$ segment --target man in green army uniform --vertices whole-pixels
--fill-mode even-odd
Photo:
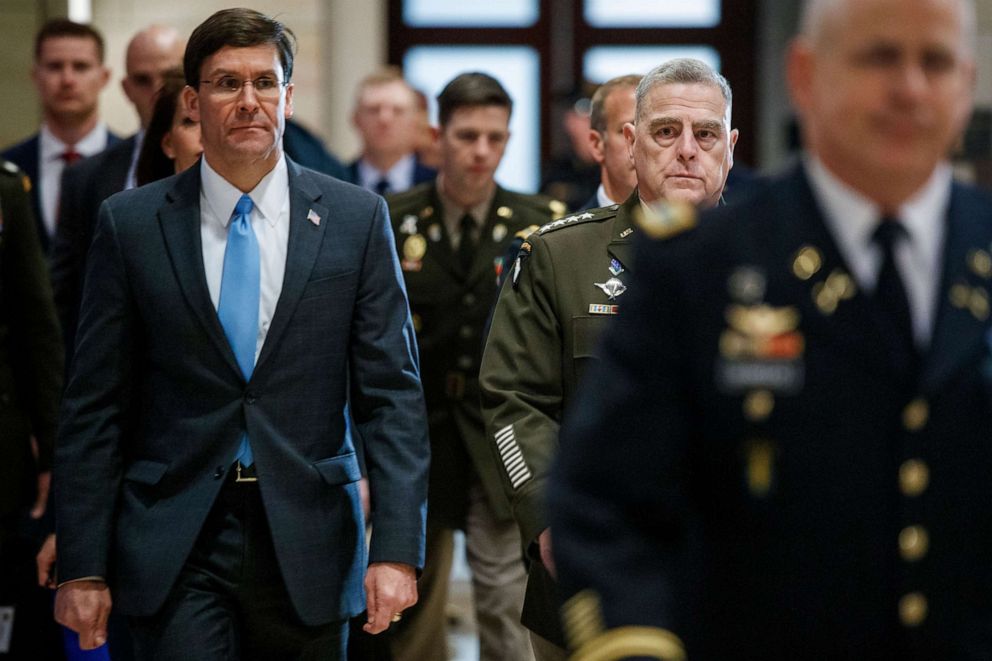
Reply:
[[[8,643],[3,650],[13,658],[47,658],[59,653],[59,633],[52,617],[50,594],[35,583],[34,556],[51,524],[51,516],[44,518],[49,490],[58,405],[63,375],[63,348],[46,265],[29,197],[30,181],[14,164],[0,159],[0,567],[0,603],[17,608],[5,634],[0,635]]]
[[[543,226],[524,243],[500,295],[484,355],[480,380],[489,444],[522,536],[529,561],[529,576],[522,622],[530,629],[538,660],[565,659],[564,641],[559,623],[551,544],[544,503],[547,476],[558,445],[558,431],[562,415],[596,349],[597,339],[610,318],[619,313],[632,265],[630,237],[636,230],[634,216],[662,200],[707,208],[720,203],[738,133],[731,129],[731,91],[725,79],[699,60],[679,59],[660,65],[643,78],[636,90],[635,122],[623,127],[628,153],[637,173],[638,187],[625,202],[568,216]],[[672,231],[684,216],[671,215]]]
[[[451,562],[453,529],[464,529],[480,638],[480,659],[532,659],[529,639],[519,620],[526,578],[520,552],[520,539],[488,448],[480,407],[478,376],[483,341],[482,329],[495,299],[501,257],[516,233],[529,227],[541,225],[564,213],[564,206],[545,197],[515,193],[498,186],[493,178],[508,140],[512,101],[498,81],[482,73],[467,73],[454,78],[438,97],[442,162],[437,179],[390,198],[389,205],[420,349],[422,376],[429,416],[432,459],[428,505],[427,560],[419,585],[420,602],[395,626],[392,651],[398,661],[447,658],[444,613]],[[373,507],[388,507],[389,503],[373,503]]]

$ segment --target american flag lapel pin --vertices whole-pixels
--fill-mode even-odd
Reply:
[[[310,209],[307,215],[307,219],[316,226],[320,226],[319,225],[321,221],[321,217],[312,209]]]

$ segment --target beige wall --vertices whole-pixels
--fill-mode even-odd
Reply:
[[[359,78],[375,68],[385,59],[385,0],[254,0],[252,7],[279,18],[295,32],[300,45],[294,69],[296,117],[325,139],[334,151],[349,158],[357,147],[348,120],[352,91]],[[126,44],[136,31],[152,23],[170,24],[187,34],[213,12],[232,5],[231,0],[169,0],[157,3],[135,0],[93,0],[93,23],[103,34],[107,43],[107,64],[112,70],[112,79],[101,96],[101,114],[115,132],[126,136],[137,129],[137,117],[120,88]],[[0,0],[0,82],[7,91],[5,109],[6,121],[0,124],[0,146],[8,145],[34,132],[39,120],[37,105],[28,73],[31,66],[33,35],[45,18],[64,14],[65,3],[49,2],[49,9],[35,0]]]
[[[250,6],[277,16],[295,31],[301,44],[294,76],[297,118],[324,138],[333,151],[346,160],[354,156],[358,146],[349,122],[353,91],[358,80],[386,60],[386,0],[257,0]],[[102,112],[114,131],[129,135],[137,126],[136,116],[120,90],[124,49],[129,38],[137,29],[154,22],[170,23],[188,33],[212,12],[235,3],[225,0],[169,0],[157,3],[135,0],[92,0],[94,25],[104,33],[108,43],[108,64],[113,70],[113,79],[101,99]],[[0,123],[0,146],[5,146],[37,130],[38,111],[28,71],[31,66],[33,33],[47,17],[63,14],[66,0],[0,0],[0,84],[4,90],[4,122]],[[781,71],[782,52],[793,29],[796,11],[794,4],[773,0],[760,1],[762,32],[760,61],[763,69],[758,111],[764,134],[758,152],[762,165],[774,165],[781,161],[783,151],[781,127],[790,114]],[[976,100],[980,106],[992,107],[992,0],[977,0],[980,36],[978,46],[979,73]]]

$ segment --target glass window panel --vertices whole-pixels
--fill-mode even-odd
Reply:
[[[707,46],[674,46],[670,47],[640,46],[598,46],[590,48],[585,52],[583,60],[583,72],[585,79],[595,83],[601,83],[614,77],[633,73],[643,75],[655,67],[671,59],[682,57],[696,58],[708,64],[716,70],[720,71],[720,56],[716,50]]]
[[[446,46],[417,46],[407,51],[404,60],[404,75],[411,85],[425,93],[429,100],[429,110],[432,123],[437,124],[437,96],[448,82],[460,73],[474,71],[486,73],[498,79],[514,102],[510,123],[511,136],[501,164],[496,173],[496,181],[508,188],[524,192],[535,192],[539,186],[539,157],[540,135],[539,96],[539,56],[533,48],[520,46],[476,47]]]
[[[621,2],[614,0],[585,0],[585,21],[593,27],[713,27],[719,24],[721,19],[721,0],[625,0]]]
[[[540,12],[537,0],[406,0],[403,3],[403,15],[405,24],[416,27],[453,27],[474,26],[497,27],[528,27],[536,23]]]

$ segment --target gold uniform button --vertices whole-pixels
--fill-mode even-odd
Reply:
[[[905,595],[899,600],[899,616],[903,625],[907,627],[914,627],[918,626],[926,619],[928,612],[928,603],[926,597],[922,594],[918,592],[913,592]]]
[[[906,430],[913,432],[919,431],[926,425],[929,415],[929,406],[926,400],[918,398],[913,400],[904,408],[902,418],[903,424]]]
[[[898,541],[901,557],[908,562],[914,562],[923,558],[927,554],[929,543],[929,538],[927,530],[923,526],[917,525],[911,525],[902,529],[898,537]]]
[[[757,390],[747,394],[743,402],[743,407],[744,413],[747,419],[752,422],[761,422],[768,418],[774,408],[774,396],[770,391],[764,390]]]
[[[908,497],[915,497],[920,495],[927,489],[929,480],[929,470],[928,466],[924,461],[917,459],[909,459],[900,466],[899,473],[899,481],[902,494]]]

